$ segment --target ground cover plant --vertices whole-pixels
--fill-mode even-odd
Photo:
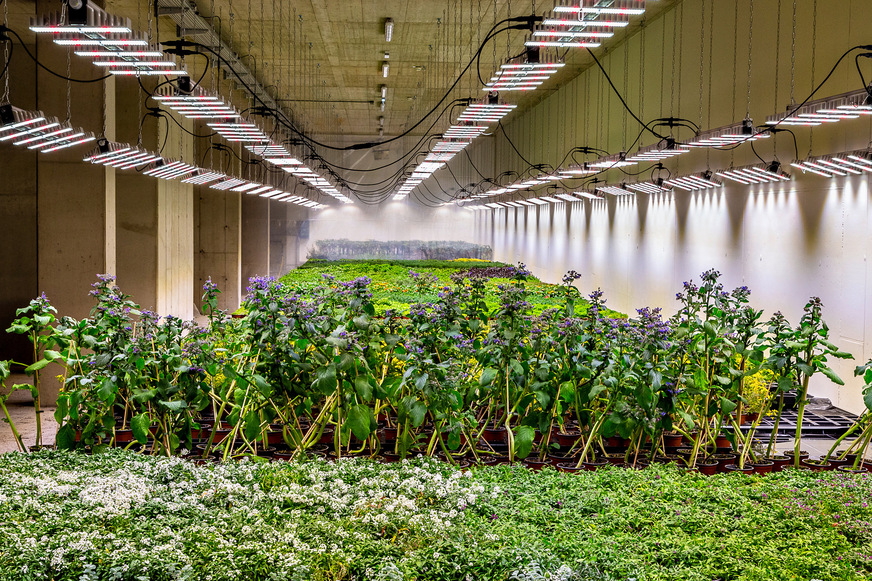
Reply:
[[[170,580],[519,580],[784,580],[852,580],[872,578],[872,478],[865,474],[813,473],[791,470],[764,477],[733,474],[706,478],[663,465],[641,471],[619,468],[573,474],[505,466],[464,471],[424,457],[388,465],[356,458],[331,463],[320,459],[270,463],[247,461],[199,466],[178,458],[152,457],[115,450],[97,455],[53,451],[0,455],[0,535],[0,580],[113,581]]]

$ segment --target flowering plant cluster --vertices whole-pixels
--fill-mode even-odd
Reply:
[[[740,453],[739,466],[756,457],[751,445],[759,420],[743,433],[738,424],[746,400],[745,379],[764,370],[776,379],[773,390],[755,396],[763,412],[783,410],[783,392],[797,388],[801,420],[810,377],[818,372],[841,384],[827,359],[849,357],[829,342],[819,299],[812,299],[795,329],[778,312],[766,323],[750,304],[747,287],[725,291],[716,270],[704,272],[699,283],[688,281],[677,297],[682,307],[668,320],[658,308],[641,308],[630,318],[610,317],[601,290],[582,298],[576,286],[580,276],[572,270],[563,277],[563,306],[532,314],[529,270],[519,263],[498,286],[497,305],[488,306],[484,280],[458,273],[439,289],[434,301],[413,304],[407,312],[376,314],[370,276],[339,280],[325,272],[321,283],[303,292],[274,278],[252,278],[241,314],[233,319],[217,309],[217,287],[207,280],[202,301],[209,321],[205,327],[142,310],[105,275],[94,285],[95,307],[81,322],[67,317],[46,322],[43,335],[58,349],[46,357],[64,365],[65,384],[58,401],[58,447],[97,450],[120,444],[158,454],[219,455],[224,458],[270,454],[279,446],[296,455],[329,447],[335,457],[351,454],[441,455],[451,461],[460,455],[491,456],[505,448],[510,461],[535,455],[542,460],[568,437],[578,466],[595,459],[609,437],[629,440],[625,461],[665,454],[664,434],[680,434],[692,442],[691,467],[716,448],[718,436],[726,435]],[[865,415],[855,431],[854,451],[870,442]]]

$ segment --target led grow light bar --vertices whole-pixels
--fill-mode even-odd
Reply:
[[[667,159],[689,152],[690,148],[688,146],[681,144],[665,146],[661,143],[641,148],[631,156],[626,157],[626,161],[636,163],[642,163],[654,161],[661,161]]]
[[[850,175],[860,175],[864,173],[872,173],[872,162],[867,151],[856,151],[846,153],[810,158],[804,161],[791,163],[792,166],[807,172],[815,173],[824,177],[842,177]]]
[[[645,12],[645,0],[557,0],[553,9],[554,12],[561,13],[568,13],[602,15],[612,15],[629,16],[640,15]]]
[[[745,167],[721,171],[715,175],[746,185],[765,183],[770,183],[782,181],[789,181],[789,176],[779,170],[774,171],[769,167],[763,167],[759,165]]]
[[[567,169],[559,170],[559,174],[564,177],[570,177],[578,175],[587,175],[596,173],[600,170],[592,168],[586,164],[581,165],[570,165]]]
[[[8,105],[1,106],[6,123],[0,126],[0,143],[9,141],[13,145],[26,147],[31,150],[36,150],[42,153],[49,153],[95,140],[93,134],[74,128],[68,124],[61,124],[56,118],[46,118],[40,111],[27,111]]]
[[[668,187],[664,187],[655,183],[649,182],[639,182],[637,183],[629,184],[625,187],[635,191],[647,194],[657,194],[671,191]]]
[[[787,114],[778,114],[767,117],[766,125],[815,126],[825,123],[832,123],[848,119],[856,119],[863,115],[872,115],[872,105],[867,103],[868,95],[866,88],[842,94],[811,102],[798,109]]]
[[[750,126],[751,133],[743,133],[743,122],[739,122],[725,127],[714,129],[700,133],[693,139],[678,146],[697,147],[722,147],[736,145],[746,142],[769,138],[770,134],[766,132],[760,133],[756,132]]]
[[[204,170],[200,170],[200,172],[190,177],[184,179],[182,182],[197,185],[205,185],[226,177],[225,173]]]
[[[686,191],[695,191],[721,187],[724,186],[722,182],[711,177],[711,171],[698,176],[694,175],[673,178],[664,181],[664,185],[673,188],[677,188]]]
[[[71,22],[70,11],[56,12],[39,17],[31,17],[30,30],[38,34],[44,33],[55,34],[119,34],[132,32],[130,19],[116,16],[109,14],[99,7],[92,3],[88,3],[85,7],[84,22]]]
[[[198,167],[179,161],[170,161],[162,160],[156,163],[154,167],[142,172],[145,175],[162,179],[169,180],[176,179],[180,177],[185,176],[197,171]]]
[[[624,187],[610,186],[602,186],[597,188],[598,191],[615,196],[631,196],[635,193],[629,190]]]
[[[101,141],[98,145],[97,149],[90,155],[84,158],[83,161],[99,165],[121,169],[130,169],[151,163],[161,159],[160,157],[149,152],[124,144]]]
[[[245,181],[237,178],[232,177],[228,177],[228,178],[208,186],[212,189],[223,191],[225,191],[245,183]]]
[[[625,154],[622,153],[603,157],[595,161],[588,164],[588,167],[593,168],[597,168],[601,170],[606,170],[634,165],[638,162],[627,160]]]
[[[598,195],[594,192],[584,191],[576,191],[575,194],[576,195],[586,199],[591,199],[589,200],[595,201],[604,199],[602,196]]]

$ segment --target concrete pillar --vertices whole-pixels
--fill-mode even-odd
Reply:
[[[194,236],[194,259],[195,281],[193,291],[194,303],[201,309],[202,288],[207,279],[211,278],[221,291],[218,301],[218,308],[232,311],[238,308],[241,298],[241,214],[242,202],[240,193],[212,190],[207,187],[199,187],[195,189]]]
[[[159,313],[189,319],[194,317],[193,289],[194,285],[193,232],[194,212],[193,187],[178,180],[162,180],[129,170],[117,172],[118,190],[117,202],[118,250],[118,285],[143,307]],[[142,148],[157,152],[162,148],[163,157],[189,161],[193,159],[193,138],[172,121],[148,117],[142,124]],[[139,141],[140,122],[144,109],[138,103],[143,94],[136,80],[124,78],[118,81],[118,141],[135,145]],[[192,130],[192,122],[177,116],[175,120],[188,130]]]
[[[117,282],[121,289],[145,309],[157,310],[157,287],[155,283],[157,268],[157,237],[158,225],[157,180],[134,171],[118,171],[116,176],[117,234]],[[138,144],[140,127],[142,132],[142,148],[155,151],[159,148],[157,130],[158,120],[151,116],[142,121],[142,107],[138,104],[144,95],[135,79],[119,79],[116,87],[117,103],[117,141],[134,145]]]

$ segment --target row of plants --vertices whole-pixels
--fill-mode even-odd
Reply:
[[[340,281],[329,275],[304,293],[269,278],[252,279],[241,316],[231,318],[216,308],[219,290],[209,281],[202,300],[209,324],[202,326],[142,310],[105,275],[94,284],[95,307],[87,319],[58,318],[45,296],[22,308],[10,331],[30,335],[37,360],[26,368],[37,386],[48,364],[61,364],[63,385],[54,416],[60,424],[57,447],[96,450],[134,440],[141,449],[154,454],[192,453],[204,458],[262,454],[280,446],[293,456],[329,447],[334,458],[349,454],[440,455],[451,463],[463,456],[478,460],[504,453],[509,462],[532,456],[542,462],[555,451],[578,467],[605,457],[611,437],[624,441],[623,460],[631,464],[670,457],[666,438],[679,437],[690,447],[683,461],[693,469],[727,446],[735,450],[737,469],[772,456],[786,392],[796,388],[798,404],[794,466],[800,467],[803,416],[811,377],[820,374],[841,385],[842,381],[829,366],[830,358],[850,358],[829,341],[820,299],[811,299],[794,327],[778,312],[766,320],[749,303],[749,290],[743,286],[727,293],[714,270],[704,272],[699,283],[685,282],[677,314],[664,320],[659,309],[641,308],[632,318],[608,317],[600,290],[583,299],[577,289],[578,273],[567,273],[560,288],[562,307],[532,314],[525,266],[514,267],[512,280],[497,286],[499,305],[488,307],[485,279],[459,275],[440,290],[434,302],[413,304],[406,314],[392,311],[376,317],[369,277]],[[872,431],[868,409],[833,447],[822,466],[841,444],[838,460],[852,460],[848,469],[861,470]],[[754,392],[761,412],[748,428],[741,428],[750,384],[771,378],[771,389]],[[768,440],[755,447],[761,419],[773,414],[776,426]],[[856,369],[865,378],[865,403],[872,408],[872,368],[869,363]]]
[[[319,239],[313,243],[308,252],[308,258],[313,259],[331,260],[354,259],[358,260],[373,259],[432,260],[447,260],[467,258],[486,260],[492,259],[493,251],[490,246],[460,241],[432,241],[410,240],[383,241],[369,240],[361,241],[344,239]]]
[[[547,469],[539,473],[511,466],[464,471],[424,457],[388,465],[357,458],[330,463],[318,459],[277,463],[231,462],[202,467],[176,458],[151,457],[115,450],[102,454],[88,455],[56,451],[0,455],[0,500],[5,512],[0,524],[0,580],[5,581],[207,581],[351,581],[546,581],[739,581],[853,581],[872,578],[872,479],[868,474],[808,473],[792,470],[764,478],[734,474],[705,478],[664,465],[641,471],[613,469],[569,475]]]

